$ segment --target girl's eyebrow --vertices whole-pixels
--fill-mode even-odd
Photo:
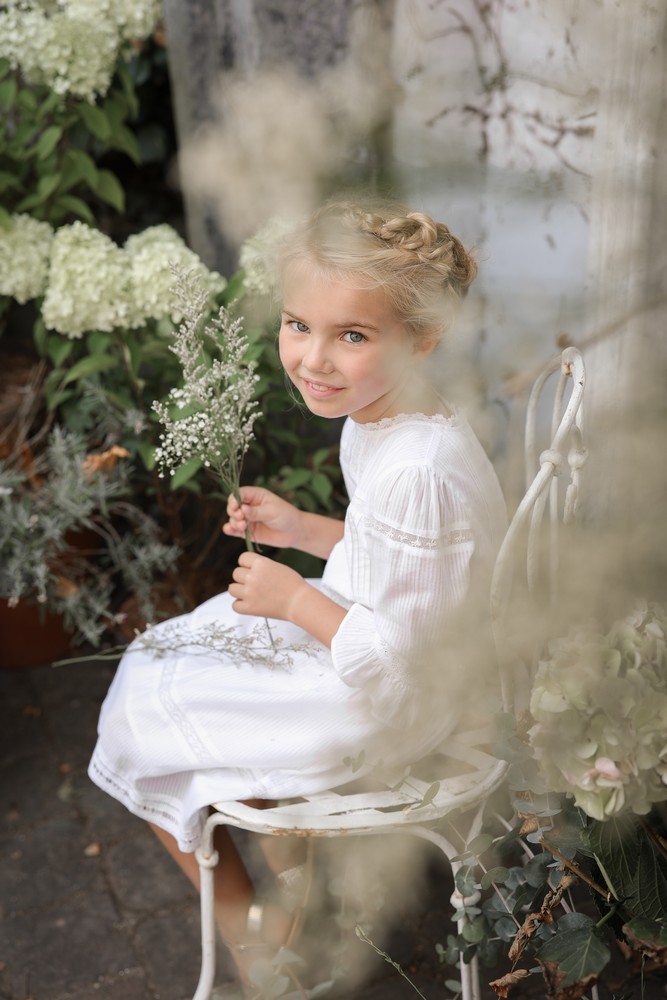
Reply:
[[[350,321],[351,322],[337,323],[336,327],[342,330],[351,330],[359,328],[369,330],[378,333],[380,332],[378,328],[372,324],[366,322]],[[290,316],[294,321],[301,322],[305,325],[309,325],[306,321],[299,318],[294,311],[284,306],[282,309],[282,314]]]

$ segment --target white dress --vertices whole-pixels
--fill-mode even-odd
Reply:
[[[328,650],[291,624],[271,620],[271,631],[283,644],[311,642],[311,648],[294,652],[291,668],[234,661],[223,653],[205,651],[193,656],[179,648],[159,658],[145,649],[130,647],[122,659],[100,714],[99,738],[88,770],[92,780],[138,815],[170,831],[184,851],[196,850],[208,803],[219,800],[289,797],[335,787],[367,773],[380,763],[386,768],[402,766],[431,752],[455,726],[461,711],[444,690],[434,699],[435,687],[424,671],[449,613],[463,603],[474,571],[486,574],[505,527],[504,501],[493,468],[469,426],[461,417],[425,416],[416,413],[362,425],[347,419],[341,437],[341,463],[350,500],[342,540],[333,548],[321,581],[310,581],[348,610]],[[234,613],[228,593],[222,593],[176,621],[179,627],[195,630],[210,622],[233,624],[248,633],[258,620]],[[349,759],[365,761],[353,773]]]

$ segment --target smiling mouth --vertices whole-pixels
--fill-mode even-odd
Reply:
[[[341,391],[341,387],[332,386],[304,378],[303,380],[307,387],[314,392],[319,393],[334,393]]]

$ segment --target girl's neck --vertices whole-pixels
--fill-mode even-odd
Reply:
[[[407,384],[402,387],[402,391],[392,400],[388,400],[386,408],[382,412],[373,415],[373,422],[389,419],[396,416],[408,414],[422,414],[426,416],[442,415],[448,417],[452,415],[452,411],[427,380],[420,377],[415,377]]]

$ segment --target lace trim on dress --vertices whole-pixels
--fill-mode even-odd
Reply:
[[[167,661],[164,666],[161,676],[159,687],[159,697],[166,711],[183,735],[191,749],[197,756],[202,764],[213,766],[219,764],[209,751],[199,736],[194,726],[175,700],[171,691],[172,682],[176,668],[175,663]]]
[[[368,515],[365,520],[369,528],[391,539],[407,546],[422,549],[437,549],[444,543],[445,548],[459,544],[472,542],[474,538],[472,530],[464,526],[460,526],[451,530],[443,537],[430,537],[419,535],[400,529],[395,528]]]
[[[411,413],[403,413],[373,421],[357,423],[357,428],[370,430],[385,429],[403,423],[412,421],[426,423],[437,423],[446,426],[455,426],[459,421],[459,415],[453,408],[451,414],[426,414],[421,412]]]

